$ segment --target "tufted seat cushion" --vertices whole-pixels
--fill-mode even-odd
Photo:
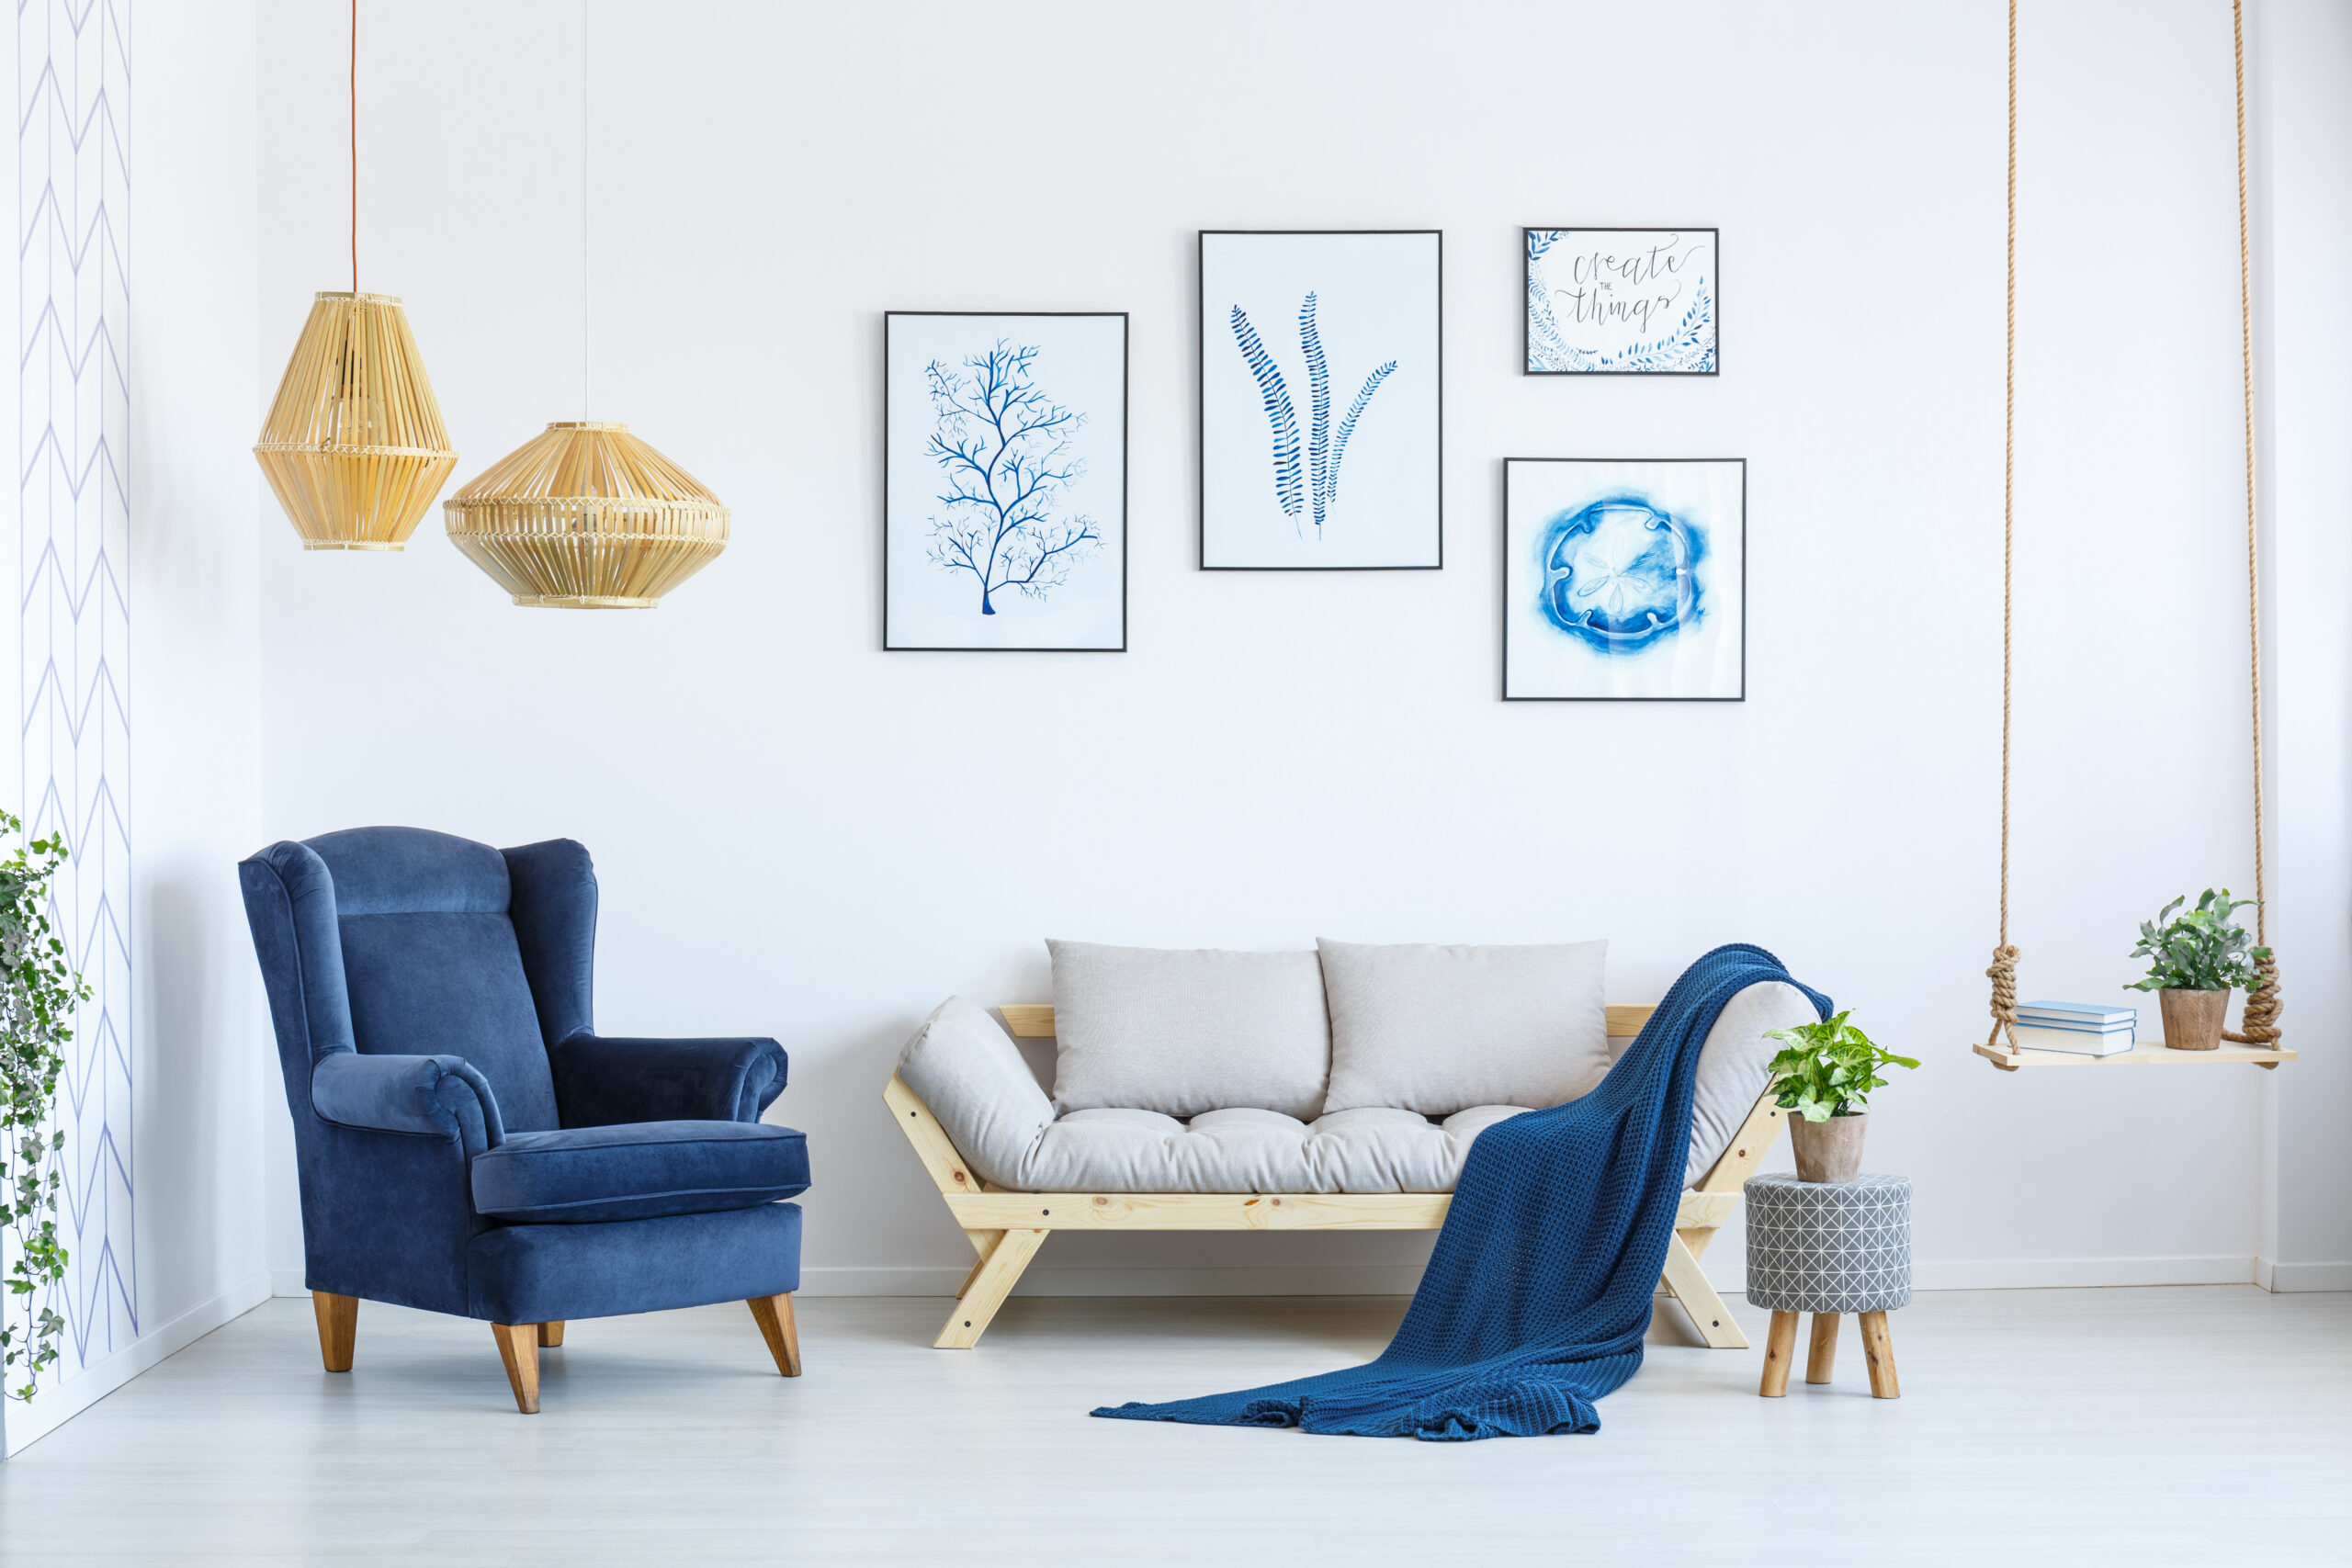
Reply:
[[[750,1207],[796,1196],[808,1187],[809,1169],[803,1134],[791,1129],[755,1122],[662,1121],[514,1134],[472,1160],[470,1179],[476,1210],[484,1216],[514,1223],[594,1223],[718,1212]]]
[[[1363,1107],[1323,1114],[1310,1122],[1270,1110],[1236,1108],[1202,1111],[1186,1121],[1153,1111],[1114,1108],[1074,1110],[1059,1115],[1005,1031],[970,1000],[953,997],[934,1010],[900,1053],[899,1073],[982,1179],[1004,1190],[1024,1191],[1170,1192],[1377,1192],[1451,1191],[1476,1134],[1527,1107],[1478,1104],[1435,1121],[1406,1109]],[[1781,982],[1764,982],[1744,988],[1724,1008],[1701,1054],[1693,1100],[1685,1180],[1701,1178],[1727,1148],[1770,1077],[1769,1064],[1778,1048],[1769,1032],[1816,1018],[1804,993]]]
[[[1113,1109],[1069,1111],[1044,1131],[1031,1171],[1033,1190],[1146,1193],[1187,1192],[1363,1193],[1452,1191],[1471,1142],[1485,1128],[1529,1108],[1481,1105],[1437,1122],[1406,1110],[1366,1108],[1330,1113],[1307,1122],[1269,1110],[1230,1109],[1204,1112],[1184,1121],[1152,1111]]]

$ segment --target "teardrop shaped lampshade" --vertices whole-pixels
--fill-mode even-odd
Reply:
[[[558,422],[467,485],[444,505],[446,528],[458,548],[509,592],[516,604],[535,607],[648,608],[722,552],[729,536],[729,512],[704,485],[617,423]]]
[[[367,293],[319,292],[254,451],[263,471],[307,549],[401,551],[458,462],[399,297]]]

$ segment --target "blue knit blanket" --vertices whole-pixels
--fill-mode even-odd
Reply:
[[[1626,1382],[1640,1366],[1652,1303],[1683,1189],[1697,1062],[1721,1010],[1739,990],[1764,980],[1795,983],[1774,956],[1755,945],[1729,944],[1703,955],[1679,978],[1632,1045],[1594,1090],[1573,1102],[1512,1118],[1486,1129],[1472,1145],[1423,1280],[1394,1339],[1378,1359],[1363,1366],[1257,1388],[1164,1404],[1133,1403],[1093,1410],[1095,1416],[1238,1426],[1297,1427],[1308,1432],[1455,1440],[1597,1431],[1597,1401]],[[1800,985],[1826,1019],[1830,999]]]

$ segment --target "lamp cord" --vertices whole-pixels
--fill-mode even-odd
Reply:
[[[352,0],[350,11],[350,54],[348,85],[349,107],[350,198],[350,243],[353,294],[358,293],[357,204],[356,196],[357,152],[356,77],[356,42],[357,0]]]
[[[590,244],[590,0],[582,0],[582,65],[581,92],[582,152],[582,422],[592,419],[593,390]]]

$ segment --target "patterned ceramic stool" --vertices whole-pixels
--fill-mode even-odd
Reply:
[[[1905,1177],[1867,1174],[1847,1183],[1807,1183],[1786,1172],[1755,1177],[1745,1182],[1747,1301],[1773,1312],[1759,1395],[1781,1398],[1787,1392],[1799,1313],[1814,1313],[1806,1374],[1808,1384],[1830,1383],[1841,1314],[1859,1314],[1873,1397],[1893,1399],[1900,1393],[1885,1313],[1907,1304],[1911,1294],[1911,1181]]]

